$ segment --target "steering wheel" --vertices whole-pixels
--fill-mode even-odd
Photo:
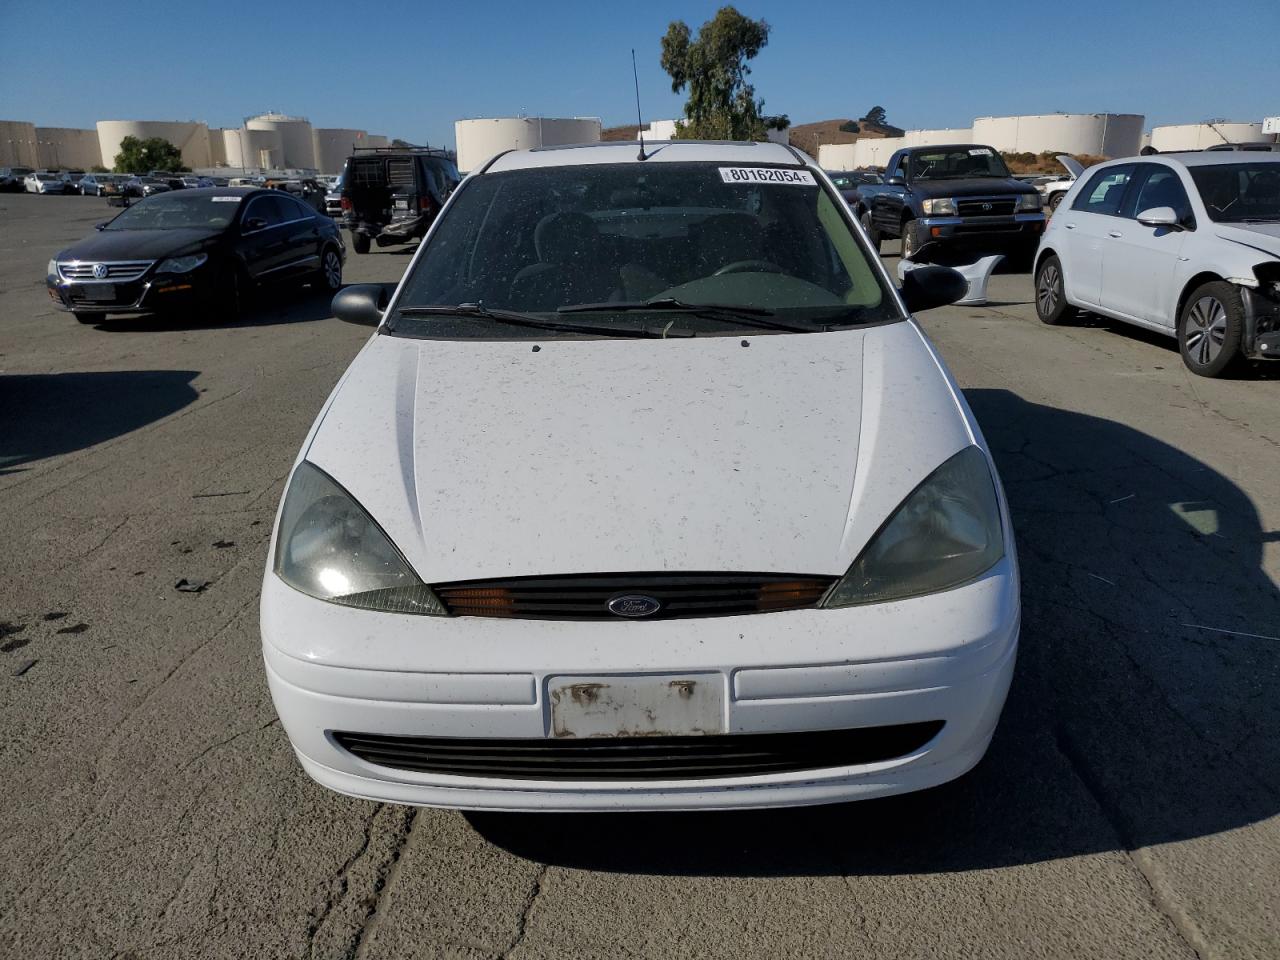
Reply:
[[[731,262],[723,266],[714,272],[711,276],[720,276],[737,273],[750,272],[784,273],[783,268],[773,262],[761,259],[751,259]]]

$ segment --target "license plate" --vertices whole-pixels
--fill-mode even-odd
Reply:
[[[548,682],[553,737],[560,738],[674,736],[715,735],[725,733],[724,700],[724,678],[719,674],[694,673],[666,675],[574,677],[553,677]]]
[[[116,287],[112,284],[95,284],[91,283],[82,285],[80,292],[84,300],[95,301],[112,301],[116,299]]]
[[[409,204],[407,200],[394,200],[394,208],[397,210],[409,210]]]

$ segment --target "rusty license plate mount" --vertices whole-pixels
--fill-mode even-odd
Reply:
[[[548,701],[550,705],[552,737],[560,738],[678,736],[715,735],[725,733],[725,678],[718,673],[688,673],[684,674],[551,677],[548,681]]]

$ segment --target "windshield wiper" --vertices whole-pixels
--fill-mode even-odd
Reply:
[[[638,328],[564,323],[539,317],[537,315],[508,310],[487,308],[481,303],[464,303],[455,305],[398,306],[397,312],[406,316],[452,316],[492,320],[511,325],[560,332],[568,332],[615,337],[644,338],[661,338],[661,332]]]
[[[810,333],[822,328],[802,326],[769,319],[775,314],[773,310],[745,305],[709,303],[692,303],[673,298],[659,298],[655,300],[607,302],[569,305],[559,308],[558,313],[653,311],[685,313],[707,319],[732,322],[749,327],[799,333]]]

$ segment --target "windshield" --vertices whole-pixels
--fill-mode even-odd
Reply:
[[[468,181],[437,225],[405,284],[386,330],[408,336],[528,339],[531,332],[492,317],[427,315],[422,308],[466,304],[589,325],[607,337],[610,327],[657,329],[664,335],[730,335],[765,326],[806,331],[834,326],[899,319],[900,315],[846,219],[846,204],[820,187],[809,172],[793,168],[666,162],[537,168],[486,175]],[[715,304],[715,316],[699,315],[698,305]]]
[[[1280,222],[1280,162],[1258,161],[1238,163],[1190,166],[1189,171],[1211,219],[1218,222]]]
[[[912,180],[931,180],[973,178],[1008,178],[1010,173],[1002,158],[990,148],[984,146],[966,147],[965,146],[913,152],[910,156],[911,176]]]
[[[213,230],[221,230],[230,224],[242,200],[240,196],[193,195],[185,191],[150,197],[129,207],[106,226],[106,230],[128,230],[202,228]]]

